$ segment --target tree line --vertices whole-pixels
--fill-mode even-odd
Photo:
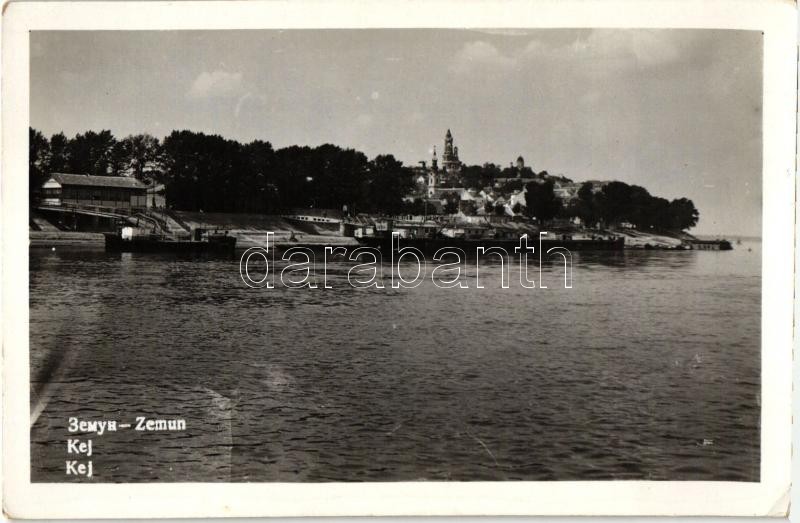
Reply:
[[[413,171],[388,154],[369,159],[361,152],[328,144],[316,147],[292,146],[275,150],[269,142],[258,140],[247,143],[192,131],[174,131],[162,140],[146,134],[134,135],[117,140],[109,130],[91,131],[68,138],[62,132],[48,138],[32,127],[29,131],[29,174],[32,200],[38,196],[37,191],[51,172],[79,173],[103,176],[132,176],[144,182],[164,184],[167,200],[173,208],[190,211],[276,213],[295,208],[326,208],[341,209],[345,206],[352,212],[401,213],[407,208],[402,198],[413,188]]]
[[[627,223],[641,230],[656,230],[663,231],[686,230],[696,225],[699,219],[699,212],[692,201],[686,198],[669,200],[651,195],[645,188],[616,181],[597,186],[590,182],[584,182],[578,191],[577,197],[564,201],[555,194],[555,182],[572,183],[568,178],[550,176],[545,172],[537,174],[530,172],[521,174],[526,178],[539,178],[526,183],[519,179],[511,178],[513,171],[505,171],[502,177],[508,179],[500,191],[505,194],[524,189],[525,206],[517,202],[511,209],[514,214],[521,214],[545,224],[557,218],[568,219],[579,218],[583,224],[592,227],[617,227]],[[460,210],[468,214],[475,214],[477,207],[473,205],[461,205],[457,193],[444,193],[444,213],[454,213]],[[506,205],[488,201],[484,205],[484,214],[507,215]],[[471,170],[478,173],[490,171],[494,166],[487,164],[481,167],[473,166]],[[494,181],[489,177],[488,182]]]
[[[54,172],[81,173],[103,176],[132,176],[144,182],[164,184],[167,200],[173,208],[187,211],[277,213],[296,208],[346,209],[350,212],[434,214],[435,208],[420,198],[408,203],[403,198],[414,190],[414,171],[388,153],[371,159],[359,151],[328,144],[312,147],[295,145],[275,150],[269,142],[258,140],[242,143],[219,136],[184,130],[172,132],[162,140],[147,134],[132,135],[118,140],[109,130],[84,132],[68,139],[62,132],[46,138],[40,131],[29,128],[29,174],[32,200],[38,197],[38,190],[49,174]],[[692,201],[685,198],[670,200],[650,195],[643,187],[613,181],[596,188],[589,182],[583,183],[575,199],[564,202],[555,195],[554,181],[571,182],[567,178],[548,175],[546,171],[536,173],[526,166],[521,170],[487,163],[481,166],[463,166],[460,178],[462,187],[492,187],[498,177],[508,179],[503,191],[523,189],[523,181],[517,178],[537,179],[524,185],[526,206],[515,205],[514,212],[524,214],[542,223],[558,218],[579,218],[586,225],[613,226],[628,222],[641,230],[687,230],[698,222],[699,214]],[[453,213],[464,209],[454,192],[444,203],[444,212]],[[504,207],[487,204],[485,212],[504,214]]]
[[[590,182],[583,183],[578,191],[577,197],[565,204],[555,195],[553,180],[548,180],[543,183],[530,182],[526,187],[526,208],[522,210],[530,216],[541,221],[547,221],[557,217],[568,218],[579,218],[585,224],[591,226],[619,226],[627,223],[640,230],[685,230],[697,225],[699,218],[699,212],[692,201],[686,198],[669,200],[651,195],[645,188],[616,181],[610,182],[600,187],[596,187]]]

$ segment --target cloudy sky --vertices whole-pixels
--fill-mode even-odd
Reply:
[[[276,146],[330,143],[362,150],[369,156],[389,152],[410,165],[427,159],[434,143],[440,147],[447,127],[451,128],[462,160],[473,165],[489,161],[506,165],[521,154],[534,169],[567,176],[575,180],[616,179],[645,186],[654,194],[668,198],[691,197],[702,213],[698,233],[761,234],[761,122],[762,36],[760,32],[692,30],[572,30],[488,31],[442,30],[36,32],[31,35],[31,125],[48,135],[61,131],[70,136],[88,130],[110,129],[118,136],[146,132],[162,138],[175,128],[203,131],[241,140],[264,139]]]

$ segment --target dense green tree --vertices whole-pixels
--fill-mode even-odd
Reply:
[[[653,197],[647,202],[647,206],[643,210],[643,218],[636,221],[632,218],[628,221],[640,229],[647,230],[674,230],[670,214],[669,204],[668,200],[658,197]]]
[[[168,202],[177,209],[188,210],[221,211],[226,210],[224,203],[227,199],[225,178],[230,169],[231,154],[227,150],[230,146],[222,137],[187,131],[174,131],[164,139],[166,197]]]
[[[67,171],[71,173],[80,173],[103,176],[119,174],[118,165],[115,159],[115,150],[116,140],[110,130],[103,130],[98,133],[91,131],[77,135],[69,141],[67,148]]]
[[[694,204],[691,200],[684,198],[680,198],[671,201],[669,205],[669,212],[672,221],[670,225],[674,229],[684,230],[695,226],[699,220],[699,211],[695,208]]]
[[[46,170],[49,154],[49,145],[48,141],[41,132],[29,127],[29,199],[31,203],[35,203],[39,198],[41,194],[41,186],[46,181],[48,174]]]
[[[357,202],[362,208],[366,207],[373,211],[392,214],[401,213],[404,207],[403,198],[413,188],[413,173],[411,169],[403,166],[401,162],[397,160],[391,155],[379,155],[369,163],[367,173],[368,183],[367,200]],[[348,173],[356,182],[359,176],[353,176],[353,173]],[[342,202],[346,204],[347,196],[342,195]],[[354,197],[348,197],[352,201]]]
[[[476,215],[478,207],[476,201],[469,199],[471,200],[460,200],[459,205],[459,209],[463,214],[468,216],[472,216]]]
[[[591,225],[596,224],[599,219],[595,201],[594,190],[594,185],[590,182],[583,183],[578,191],[577,197],[573,205],[574,213],[571,215],[579,217],[584,224]]]
[[[459,195],[454,192],[448,192],[443,195],[443,199],[445,200],[443,211],[446,214],[454,214],[458,213],[459,209],[460,199]]]
[[[405,194],[389,195],[393,181],[394,157],[379,158],[377,162],[370,166],[365,155],[352,149],[343,149],[331,144],[326,144],[312,150],[311,158],[312,172],[306,174],[305,179],[311,178],[309,190],[311,198],[310,207],[341,209],[343,205],[358,207],[363,201],[364,185],[369,169],[374,178],[367,188],[367,194],[379,201],[375,206],[380,208],[388,204],[387,197],[393,197],[397,205],[392,211],[398,211],[400,202]],[[389,186],[385,189],[382,184]]]
[[[541,222],[545,222],[554,218],[558,213],[561,208],[561,200],[554,194],[554,184],[552,180],[548,180],[542,183],[534,182],[529,182],[526,186],[525,201],[526,199],[526,214],[531,217],[535,218]]]
[[[499,189],[505,193],[509,193],[515,191],[522,190],[524,186],[523,181],[517,178],[510,180],[504,184]]]
[[[29,171],[30,197],[32,201],[49,173],[60,172],[132,176],[142,180],[154,180],[166,184],[167,202],[176,209],[230,212],[279,213],[290,209],[317,208],[341,209],[346,206],[349,212],[434,214],[434,207],[420,198],[408,203],[403,198],[413,190],[414,178],[412,170],[390,155],[380,155],[369,161],[363,153],[329,144],[316,147],[294,146],[274,150],[269,142],[258,140],[245,144],[219,136],[187,131],[174,131],[161,142],[148,134],[132,135],[118,141],[108,130],[86,132],[69,139],[62,133],[55,134],[49,140],[36,130],[29,127]],[[543,222],[558,216],[579,216],[588,226],[599,222],[612,227],[628,221],[640,229],[669,230],[689,229],[697,224],[700,215],[691,200],[682,197],[671,201],[650,195],[645,188],[620,182],[609,182],[599,192],[588,182],[581,186],[577,198],[564,208],[554,192],[554,180],[570,181],[563,177],[551,177],[544,171],[536,176],[543,182],[526,185],[526,214]],[[461,175],[462,185],[478,188],[494,185],[497,178],[505,176],[512,179],[500,190],[508,192],[522,187],[515,168],[502,169],[493,163],[480,166],[464,166]],[[460,205],[458,195],[454,193],[446,198],[445,212],[474,212],[474,205]],[[486,202],[484,213],[505,213],[505,207]],[[521,173],[524,178],[534,178],[533,171],[525,167]]]
[[[629,185],[623,182],[613,181],[604,186],[601,192],[596,195],[596,200],[599,217],[605,224],[617,224],[625,220],[631,209],[630,201],[631,197],[631,189]]]
[[[117,143],[114,150],[115,163],[118,167],[119,175],[132,176],[139,180],[145,181],[156,180],[160,181],[164,174],[163,155],[161,145],[158,139],[148,134],[128,135]]]
[[[58,133],[51,136],[50,141],[50,152],[47,165],[47,169],[48,173],[65,172],[68,170],[68,159],[69,139],[62,133]]]
[[[280,192],[274,176],[276,162],[275,153],[270,142],[257,140],[243,146],[244,164],[237,179],[236,193],[240,195],[237,205],[241,208],[242,212],[265,213],[277,213],[280,209]]]
[[[282,206],[288,208],[299,206],[308,207],[312,205],[315,197],[313,190],[313,183],[315,179],[315,171],[312,161],[313,150],[306,146],[291,146],[275,151],[275,157],[274,180],[279,192]]]
[[[580,216],[589,226],[599,221],[608,226],[616,226],[624,222],[629,223],[642,230],[683,230],[695,226],[699,219],[699,214],[692,201],[685,198],[677,199],[670,202],[663,198],[653,196],[643,187],[616,181],[605,185],[601,191],[595,193],[590,183],[584,184],[579,191],[577,201],[572,204],[569,214]]]
[[[433,215],[437,213],[435,205],[432,204],[426,200],[419,198],[415,198],[412,202],[404,202],[402,213],[406,214],[419,215]]]
[[[502,169],[500,177],[503,178],[509,178],[509,179],[517,177],[519,173],[517,169],[515,167],[511,166],[510,167],[506,167]]]
[[[654,197],[644,188],[636,185],[631,185],[628,194],[629,199],[624,217],[630,223],[640,225],[648,229],[653,224],[651,220],[651,213],[649,209]]]
[[[471,166],[462,166],[460,177],[462,186],[469,188],[474,188],[479,189],[484,187],[491,186],[495,183],[495,179],[501,176],[501,170],[499,166],[491,163],[486,163],[480,166],[475,165]]]

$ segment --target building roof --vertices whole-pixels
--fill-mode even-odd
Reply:
[[[145,189],[148,187],[138,180],[132,177],[110,176],[97,176],[85,174],[52,173],[49,177],[62,185],[72,185],[102,187],[109,187],[133,189]]]

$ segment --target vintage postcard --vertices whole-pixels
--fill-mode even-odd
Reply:
[[[4,511],[13,518],[398,515],[701,515],[786,516],[789,504],[795,218],[796,5],[782,1],[685,2],[359,2],[328,2],[9,2],[4,6],[2,92]]]

